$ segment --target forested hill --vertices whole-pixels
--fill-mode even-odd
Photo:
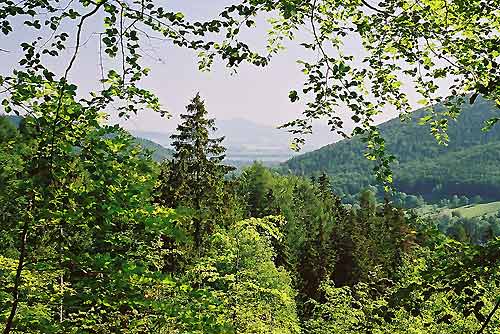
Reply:
[[[135,142],[141,146],[141,147],[150,151],[151,151],[152,155],[152,159],[159,162],[172,157],[173,153],[174,152],[170,149],[165,147],[153,141],[143,138],[139,137],[135,137]]]
[[[135,137],[134,141],[143,148],[149,150],[153,159],[158,162],[172,157],[173,151],[151,140],[140,137]],[[5,115],[0,115],[0,117],[5,117],[13,124],[17,127],[22,121],[23,117],[19,116],[11,115],[3,116]]]
[[[448,133],[450,138],[449,146],[439,145],[431,134],[428,126],[418,125],[418,121],[423,115],[423,109],[414,112],[412,121],[402,122],[398,119],[391,120],[381,125],[381,131],[386,139],[389,152],[395,155],[398,161],[394,164],[395,182],[398,190],[406,193],[421,194],[429,200],[452,195],[479,195],[486,198],[499,199],[500,195],[500,126],[493,127],[489,132],[480,131],[484,126],[484,121],[500,114],[499,110],[491,102],[478,98],[473,105],[463,105],[463,112],[455,123],[451,120]],[[282,164],[283,169],[296,174],[313,175],[326,171],[332,178],[334,187],[339,193],[353,194],[374,181],[371,173],[373,164],[363,156],[365,146],[358,137],[328,145],[318,150],[295,157]]]

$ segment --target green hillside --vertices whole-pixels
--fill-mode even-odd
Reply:
[[[153,160],[157,161],[161,161],[170,158],[174,152],[172,150],[164,147],[163,146],[145,138],[135,137],[135,142],[143,148],[151,152]],[[11,115],[4,116],[0,114],[0,117],[4,117],[10,121],[14,126],[18,127],[22,121],[23,117],[19,116]]]
[[[153,160],[157,161],[161,161],[172,157],[173,151],[170,149],[166,148],[161,145],[154,142],[150,140],[143,138],[136,137],[135,142],[145,149],[151,151]]]
[[[421,194],[426,198],[431,200],[456,194],[470,196],[478,195],[490,199],[500,199],[500,157],[499,153],[500,143],[500,127],[495,127],[488,132],[481,131],[486,120],[499,114],[498,109],[491,103],[483,99],[477,99],[474,105],[463,105],[463,112],[456,122],[450,122],[449,131],[450,142],[447,146],[439,145],[430,133],[428,126],[418,125],[418,120],[424,115],[422,110],[414,112],[412,121],[403,123],[398,119],[391,120],[381,125],[381,130],[387,141],[388,151],[396,156],[397,160],[393,167],[395,174],[395,184],[400,191],[413,194]],[[344,140],[291,159],[282,165],[283,170],[296,174],[311,175],[326,172],[333,177],[333,185],[337,191],[345,193],[355,193],[375,181],[371,173],[374,164],[363,157],[365,146],[358,137],[350,140]]]
[[[497,215],[500,211],[500,201],[493,202],[476,204],[470,204],[461,206],[454,208],[443,206],[432,205],[428,204],[421,207],[416,210],[421,217],[428,217],[436,219],[443,216],[447,216],[452,217],[454,214],[460,217],[468,219],[482,217],[488,217]]]

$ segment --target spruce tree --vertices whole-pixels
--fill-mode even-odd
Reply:
[[[223,209],[224,175],[233,168],[221,164],[225,157],[225,149],[221,144],[225,137],[210,138],[210,134],[216,130],[214,119],[208,119],[204,102],[198,93],[186,108],[186,113],[181,115],[182,122],[178,125],[177,130],[171,137],[173,141],[172,145],[175,151],[172,159],[163,165],[157,188],[156,202],[166,206],[175,208],[181,206],[196,209],[196,216],[193,220],[193,232],[196,246],[198,250],[202,242],[203,235],[213,229],[209,211],[216,214]]]

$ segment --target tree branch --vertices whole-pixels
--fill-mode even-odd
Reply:
[[[82,16],[79,23],[77,27],[76,43],[74,52],[66,69],[64,74],[63,79],[59,93],[59,97],[54,119],[52,125],[51,151],[50,155],[49,168],[49,178],[52,178],[54,148],[56,126],[59,116],[60,111],[62,107],[64,93],[66,86],[67,78],[71,69],[73,66],[78,54],[80,47],[81,35],[83,27],[85,20],[95,14],[107,1],[105,0],[96,5],[94,9],[88,13]]]
[[[381,10],[378,8],[370,4],[365,0],[361,0],[361,3],[365,5],[367,7],[374,11],[382,14],[386,16],[395,16],[385,11]]]
[[[493,316],[500,306],[500,298],[498,298],[496,303],[494,307],[490,312],[486,320],[485,321],[482,326],[476,334],[482,334],[488,325],[491,320]]]

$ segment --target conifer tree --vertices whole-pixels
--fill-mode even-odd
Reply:
[[[173,141],[172,145],[175,151],[172,160],[164,164],[157,188],[156,202],[173,208],[181,206],[195,209],[197,213],[193,221],[193,232],[196,246],[199,250],[204,234],[211,231],[213,227],[208,210],[215,214],[223,209],[224,175],[233,168],[221,164],[225,157],[225,149],[221,144],[225,137],[210,138],[210,134],[216,130],[214,119],[208,119],[204,102],[198,93],[186,108],[186,113],[181,115],[182,122],[178,125],[177,130],[171,137]]]
[[[305,189],[295,188],[294,195],[296,202],[302,202],[304,206],[304,211],[307,212],[305,218],[307,226],[304,232],[304,239],[299,251],[299,262],[297,268],[299,279],[299,287],[304,305],[303,316],[307,317],[313,311],[307,301],[311,299],[318,301],[323,301],[323,296],[320,287],[322,283],[330,279],[334,268],[336,253],[332,239],[332,228],[339,218],[337,215],[336,205],[332,191],[329,177],[323,173],[312,186],[313,192],[310,193],[310,199],[303,195],[306,193]]]

